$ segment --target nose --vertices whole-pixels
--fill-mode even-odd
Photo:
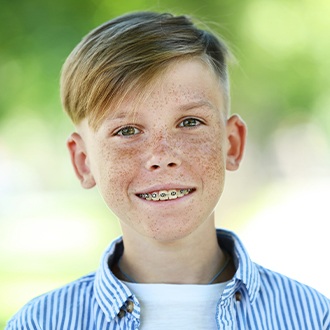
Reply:
[[[150,146],[149,152],[147,152],[148,156],[146,161],[145,166],[148,171],[152,171],[168,169],[180,167],[181,161],[178,145],[175,141],[169,139],[168,137],[163,136],[153,141]]]

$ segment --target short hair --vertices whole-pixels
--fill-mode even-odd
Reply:
[[[219,77],[222,85],[226,107],[229,107],[229,83],[227,62],[231,55],[229,49],[222,40],[213,33],[197,27],[188,16],[175,16],[169,13],[135,12],[118,17],[99,26],[86,35],[70,54],[63,65],[61,79],[61,96],[63,107],[75,125],[86,117],[91,125],[96,131],[109,109],[113,109],[123,101],[128,93],[132,91],[142,91],[174,61],[198,57],[207,63]]]

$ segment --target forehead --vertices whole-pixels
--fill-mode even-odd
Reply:
[[[139,84],[133,89],[125,94],[114,107],[109,108],[106,115],[106,119],[116,118],[126,116],[129,114],[138,114],[141,109],[149,108],[161,110],[170,105],[183,109],[192,105],[206,105],[215,107],[221,111],[225,112],[224,91],[221,84],[220,79],[209,65],[199,59],[195,59],[176,61],[169,64],[166,68],[156,75],[143,88],[139,88]]]

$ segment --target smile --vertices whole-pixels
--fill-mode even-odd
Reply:
[[[150,201],[160,201],[171,200],[175,199],[180,198],[191,193],[195,189],[180,189],[178,190],[163,190],[150,193],[138,194],[137,196],[143,199]]]

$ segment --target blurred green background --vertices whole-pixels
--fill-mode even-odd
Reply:
[[[227,40],[239,63],[231,67],[232,95],[232,111],[240,113],[249,126],[249,140],[245,160],[239,172],[228,174],[226,190],[217,210],[217,224],[239,232],[255,261],[296,278],[330,295],[328,264],[328,237],[330,182],[330,41],[330,2],[326,0],[205,0],[201,1],[141,0],[122,1],[72,0],[44,1],[3,0],[0,6],[0,205],[0,326],[4,327],[6,320],[32,297],[57,287],[97,268],[101,252],[113,238],[121,233],[116,220],[103,204],[96,190],[83,191],[74,176],[65,146],[65,140],[73,128],[61,109],[58,83],[61,66],[70,51],[90,29],[117,15],[136,10],[168,11],[192,15],[204,21]]]

